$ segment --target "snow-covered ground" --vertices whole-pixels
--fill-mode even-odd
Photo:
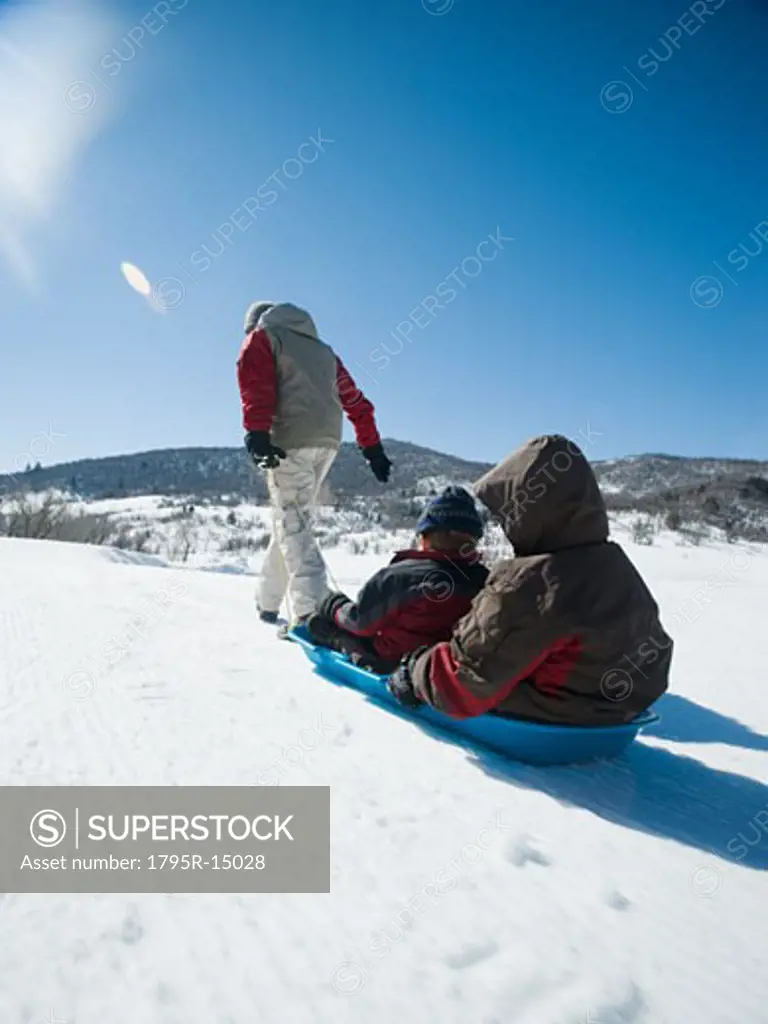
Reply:
[[[620,526],[618,535],[660,598],[665,624],[676,640],[672,692],[661,702],[662,724],[616,762],[563,769],[532,769],[443,740],[314,675],[299,648],[280,641],[253,616],[254,577],[167,566],[156,556],[44,541],[0,540],[0,784],[257,784],[267,778],[289,785],[330,785],[332,802],[332,891],[330,895],[0,895],[0,1023],[8,1024],[360,1024],[724,1024],[768,1022],[768,698],[761,636],[768,599],[768,556],[739,546],[680,547],[666,535],[649,547],[633,546]],[[354,556],[342,547],[325,551],[338,584],[351,590],[383,561],[380,553]],[[301,741],[315,727],[318,742]]]
[[[75,527],[79,516],[87,521],[108,521],[108,528],[70,528],[48,532],[18,524],[12,536],[57,538],[109,544],[125,550],[156,555],[168,562],[194,568],[237,573],[252,572],[268,543],[271,530],[270,507],[232,497],[218,501],[173,495],[160,495],[84,500],[62,492],[47,491],[0,499],[0,537],[3,533],[3,516],[10,520],[22,504],[28,516],[51,500],[53,513],[64,512]],[[360,497],[341,508],[335,504],[316,508],[314,531],[320,545],[325,551],[337,547],[351,555],[372,554],[383,562],[397,549],[413,545],[413,528],[391,529],[381,523],[382,509],[375,503]],[[661,543],[691,544],[691,532],[671,534],[663,526],[664,516],[651,516],[632,511],[615,511],[610,514],[613,530],[623,537],[633,537],[633,524],[650,544],[662,535]],[[497,523],[490,522],[481,546],[488,564],[508,555],[509,545]],[[437,478],[424,478],[424,493],[411,499],[413,509],[420,511],[429,500],[428,487],[441,481]],[[700,539],[715,539],[719,531],[701,526]],[[417,513],[412,520],[415,529]]]
[[[271,528],[271,514],[268,506],[233,498],[225,504],[186,497],[156,495],[94,500],[82,500],[60,492],[27,493],[22,499],[25,508],[32,513],[50,499],[55,502],[54,509],[66,511],[67,517],[109,520],[112,535],[109,542],[124,549],[157,555],[167,561],[192,567],[231,572],[248,572],[252,570],[254,554],[266,548]],[[359,505],[341,509],[336,506],[320,506],[315,513],[315,533],[323,549],[340,545],[349,553],[356,555],[369,550],[381,558],[412,542],[413,530],[386,531],[378,522],[377,511],[362,499]],[[19,497],[0,499],[0,537],[3,515],[13,516],[19,507]],[[63,539],[85,539],[84,533],[69,530]],[[33,530],[28,533],[23,530],[14,536],[42,536]],[[420,509],[427,497],[415,501]],[[494,543],[504,543],[499,532]]]

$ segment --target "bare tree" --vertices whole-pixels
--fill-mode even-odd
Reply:
[[[48,494],[40,501],[35,502],[29,494],[23,494],[13,501],[0,519],[0,532],[9,537],[44,539],[99,545],[109,544],[116,538],[117,532],[114,522],[107,516],[88,513],[81,511],[76,512],[56,494]]]
[[[636,519],[632,525],[632,538],[636,543],[648,546],[652,545],[657,529],[655,522],[649,517],[641,519]]]

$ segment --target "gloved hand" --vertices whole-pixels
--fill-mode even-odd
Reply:
[[[272,444],[268,431],[248,431],[245,436],[245,446],[254,463],[260,468],[269,469],[277,467],[281,459],[286,458],[286,451]]]
[[[423,703],[416,694],[412,683],[410,667],[414,655],[413,654],[403,660],[395,671],[388,679],[387,686],[390,693],[400,705],[412,710],[418,709]]]
[[[392,465],[391,462],[384,452],[380,442],[361,450],[363,455],[369,463],[372,471],[377,480],[383,483],[387,483]]]
[[[336,612],[346,604],[352,604],[351,599],[346,595],[340,592],[332,592],[326,596],[318,606],[316,614],[327,620],[336,623]]]
[[[317,645],[333,649],[339,649],[337,639],[341,631],[338,627],[318,611],[309,615],[305,623],[306,630],[313,642]]]

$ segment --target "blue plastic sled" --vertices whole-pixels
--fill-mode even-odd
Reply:
[[[403,709],[391,695],[386,686],[387,676],[377,675],[352,664],[345,655],[314,645],[302,629],[298,628],[289,634],[304,650],[319,672],[333,681],[352,687],[391,709],[441,730],[452,733],[518,761],[539,766],[571,764],[616,756],[633,741],[641,729],[659,721],[660,717],[652,711],[644,711],[630,723],[611,726],[578,727],[534,723],[488,714],[466,719],[455,719],[427,706],[412,712]]]

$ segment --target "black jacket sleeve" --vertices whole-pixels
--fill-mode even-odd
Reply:
[[[387,621],[402,605],[407,597],[407,592],[389,569],[385,567],[377,572],[363,587],[355,602],[343,605],[335,611],[335,623],[346,631],[359,636],[372,636],[381,631]]]

